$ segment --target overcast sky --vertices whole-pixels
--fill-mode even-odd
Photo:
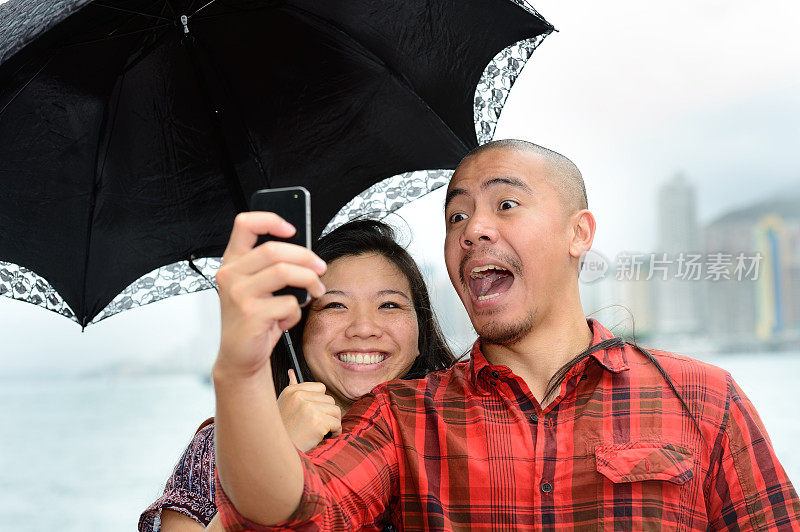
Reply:
[[[800,55],[800,6],[795,2],[768,0],[757,2],[707,0],[703,2],[679,0],[659,5],[630,0],[600,3],[588,0],[541,0],[534,5],[559,30],[544,41],[518,79],[498,125],[496,138],[519,137],[550,147],[574,159],[585,175],[591,208],[599,221],[595,248],[610,257],[622,250],[655,251],[655,197],[658,187],[677,172],[683,172],[697,188],[700,221],[705,221],[741,204],[800,187],[800,72],[797,59]],[[51,368],[81,370],[113,361],[174,356],[196,357],[199,365],[210,364],[218,342],[217,305],[213,292],[179,297],[118,315],[88,328],[82,335],[77,324],[39,308],[0,297],[0,326],[4,343],[0,355],[0,372]],[[404,209],[403,216],[420,228],[413,249],[421,249],[426,262],[438,262],[442,240],[441,193]]]

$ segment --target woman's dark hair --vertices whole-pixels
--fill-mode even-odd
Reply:
[[[349,222],[335,229],[318,240],[313,249],[317,255],[328,263],[344,257],[376,253],[390,261],[402,272],[409,282],[419,330],[418,346],[419,354],[406,374],[401,377],[406,379],[422,378],[430,372],[448,368],[454,364],[455,359],[445,341],[431,305],[427,287],[416,263],[407,251],[397,243],[393,229],[385,223],[375,220],[362,219]],[[282,339],[276,346],[271,358],[273,377],[278,395],[288,384],[288,371],[292,366],[290,356]],[[290,332],[304,380],[316,380],[309,369],[302,352],[302,334],[308,314],[308,305],[303,310],[300,322]]]

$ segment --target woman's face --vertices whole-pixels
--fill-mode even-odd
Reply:
[[[328,264],[328,269],[321,279],[327,290],[325,294],[311,303],[303,335],[303,350],[308,366],[315,378],[326,385],[327,391],[345,410],[358,398],[367,393],[376,385],[402,376],[407,372],[418,354],[418,325],[409,282],[404,274],[390,261],[380,254],[371,253],[362,255],[342,257]]]

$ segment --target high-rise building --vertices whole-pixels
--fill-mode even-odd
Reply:
[[[654,308],[656,323],[655,328],[660,335],[677,335],[697,333],[701,328],[698,292],[698,282],[681,275],[681,259],[696,253],[699,248],[695,190],[692,184],[681,174],[676,174],[673,178],[663,185],[658,192],[658,249],[654,257],[663,261],[666,269],[666,280],[662,277],[653,281],[653,290],[655,295]]]

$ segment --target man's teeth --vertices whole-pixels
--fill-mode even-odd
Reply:
[[[482,273],[489,270],[496,270],[505,272],[507,270],[501,267],[493,265],[486,265],[484,266],[476,267],[472,269],[470,274],[472,278],[478,278],[483,277]]]
[[[349,364],[359,365],[359,364],[363,365],[376,364],[381,362],[385,359],[385,355],[381,354],[346,353],[338,353],[337,358],[343,362]]]
[[[486,300],[499,296],[500,294],[498,293],[493,293],[491,294],[478,296],[477,300],[482,301]]]

